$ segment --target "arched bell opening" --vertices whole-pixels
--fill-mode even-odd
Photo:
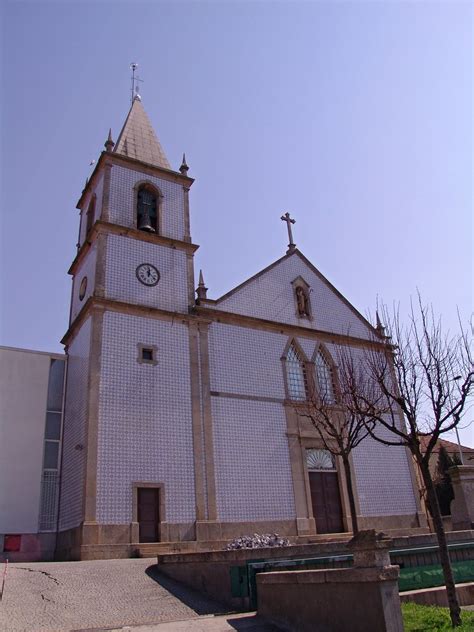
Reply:
[[[139,230],[146,232],[159,234],[159,214],[161,195],[157,189],[149,184],[146,183],[139,186],[137,190],[136,205],[136,225]]]

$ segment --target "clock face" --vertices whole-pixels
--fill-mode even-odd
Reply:
[[[79,292],[79,299],[82,301],[85,295],[87,288],[87,277],[84,277],[81,282]]]
[[[160,279],[160,275],[158,269],[151,264],[147,263],[144,263],[139,265],[136,269],[136,275],[139,281],[143,284],[147,286],[155,286]]]

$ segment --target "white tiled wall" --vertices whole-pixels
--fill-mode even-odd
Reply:
[[[212,411],[214,427],[214,438],[217,502],[219,519],[225,521],[252,521],[293,519],[295,515],[294,500],[286,430],[286,422],[283,408],[280,404],[216,397],[212,397]]]
[[[102,376],[100,388],[100,412],[98,454],[97,520],[101,523],[124,524],[132,521],[132,482],[165,483],[166,507],[166,522],[189,522],[195,520],[194,470],[192,436],[188,327],[181,324],[106,312],[104,316],[104,326],[102,342]],[[157,366],[137,362],[137,343],[158,346]]]
[[[113,165],[111,175],[110,208],[110,222],[129,227],[135,227],[135,196],[134,187],[137,182],[147,181],[154,185],[160,190],[163,197],[162,204],[162,223],[160,233],[164,236],[174,239],[183,240],[185,235],[184,220],[184,199],[182,185],[175,183],[119,166]]]
[[[362,515],[390,515],[415,513],[416,509],[413,487],[406,453],[403,448],[385,446],[368,436],[352,453],[357,488],[359,496]],[[333,358],[336,364],[341,362],[340,353],[346,353],[346,348],[328,344],[326,348]],[[357,370],[358,363],[364,363],[364,348],[348,348],[355,362],[354,366]],[[387,433],[381,429],[382,436]]]
[[[97,242],[94,242],[81,265],[76,272],[73,282],[72,304],[71,317],[71,321],[72,323],[79,312],[88,299],[93,294],[95,283],[95,276],[97,253]],[[87,277],[87,288],[86,293],[83,299],[79,301],[79,294],[81,282],[84,277]]]
[[[285,335],[255,330],[236,326],[212,323],[209,330],[210,369],[211,375],[211,390],[246,395],[273,397],[284,399],[285,395],[281,357],[288,339]]]
[[[83,518],[83,492],[85,468],[86,446],[86,428],[88,396],[89,355],[91,328],[91,321],[89,317],[85,322],[69,347],[68,360],[68,374],[66,394],[63,440],[62,476],[59,529],[63,530],[78,526]]]
[[[362,515],[366,516],[412,514],[416,512],[416,502],[408,465],[408,456],[404,447],[386,446],[369,437],[353,451],[353,459],[356,476],[356,481]],[[379,434],[389,436],[388,431],[380,429]]]
[[[114,235],[108,235],[107,242],[105,294],[106,298],[173,311],[188,312],[188,302],[186,268],[186,254],[181,251],[125,237]],[[160,281],[155,287],[148,287],[139,282],[136,276],[136,269],[138,265],[144,263],[149,263],[155,266],[160,272]]]
[[[334,291],[315,274],[296,253],[282,261],[276,266],[215,306],[218,309],[235,313],[332,332],[365,338],[370,338],[369,329],[337,295]],[[310,286],[310,296],[313,320],[297,318],[292,283],[300,275]]]

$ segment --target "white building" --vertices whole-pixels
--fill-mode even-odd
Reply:
[[[59,504],[48,490],[48,514],[39,492],[52,477],[42,461],[49,357],[45,356],[37,395],[32,394],[22,414],[24,433],[16,437],[20,427],[5,426],[4,435],[15,434],[14,450],[3,448],[7,459],[1,463],[0,500],[2,511],[13,515],[0,524],[0,534],[37,533],[43,524],[57,525],[57,555],[60,559],[131,556],[143,542],[186,542],[188,548],[214,546],[239,534],[270,531],[302,539],[351,530],[347,491],[339,462],[323,449],[318,433],[297,410],[313,386],[337,398],[337,371],[333,361],[334,345],[344,345],[356,351],[383,338],[291,243],[283,257],[217,300],[210,300],[201,275],[196,292],[193,256],[198,247],[191,240],[189,194],[192,183],[185,160],[178,171],[171,169],[139,98],[135,98],[116,145],[110,136],[79,201],[80,231],[78,249],[70,270],[73,286],[69,328],[64,338],[68,362],[62,440],[62,464]],[[426,526],[426,519],[420,508],[411,459],[407,451],[366,440],[351,456],[359,526],[401,532]],[[18,364],[8,380],[18,388],[35,377]],[[29,462],[20,476],[15,454]]]
[[[0,347],[0,557],[18,560],[53,559],[56,541],[58,502],[60,452],[64,382],[66,356],[5,347]]]
[[[285,256],[219,299],[209,300],[201,276],[196,299],[193,255],[197,248],[191,241],[189,191],[192,183],[185,160],[177,172],[171,169],[139,98],[135,99],[115,147],[111,136],[78,203],[81,219],[79,248],[71,267],[73,290],[70,327],[64,339],[69,360],[66,398],[63,466],[59,522],[58,549],[62,556],[83,557],[128,555],[142,542],[173,541],[206,542],[225,540],[242,533],[273,531],[295,536],[349,531],[350,521],[345,485],[337,462],[322,450],[316,431],[297,414],[297,403],[307,396],[309,374],[314,373],[319,388],[334,389],[338,378],[330,356],[334,343],[359,348],[377,336],[376,331],[291,243]],[[423,526],[410,457],[404,449],[386,448],[368,439],[352,456],[360,525],[388,529],[405,529]]]

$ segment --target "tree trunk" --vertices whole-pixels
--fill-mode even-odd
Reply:
[[[342,456],[346,481],[347,490],[348,492],[350,509],[352,526],[353,534],[357,534],[359,530],[358,525],[356,509],[353,488],[352,479],[352,475],[348,456]]]
[[[455,585],[451,563],[448,551],[443,522],[435,489],[432,479],[428,464],[424,462],[419,464],[427,493],[428,500],[431,510],[433,524],[438,542],[440,559],[443,572],[451,620],[453,627],[461,625],[461,612],[456,592]]]

